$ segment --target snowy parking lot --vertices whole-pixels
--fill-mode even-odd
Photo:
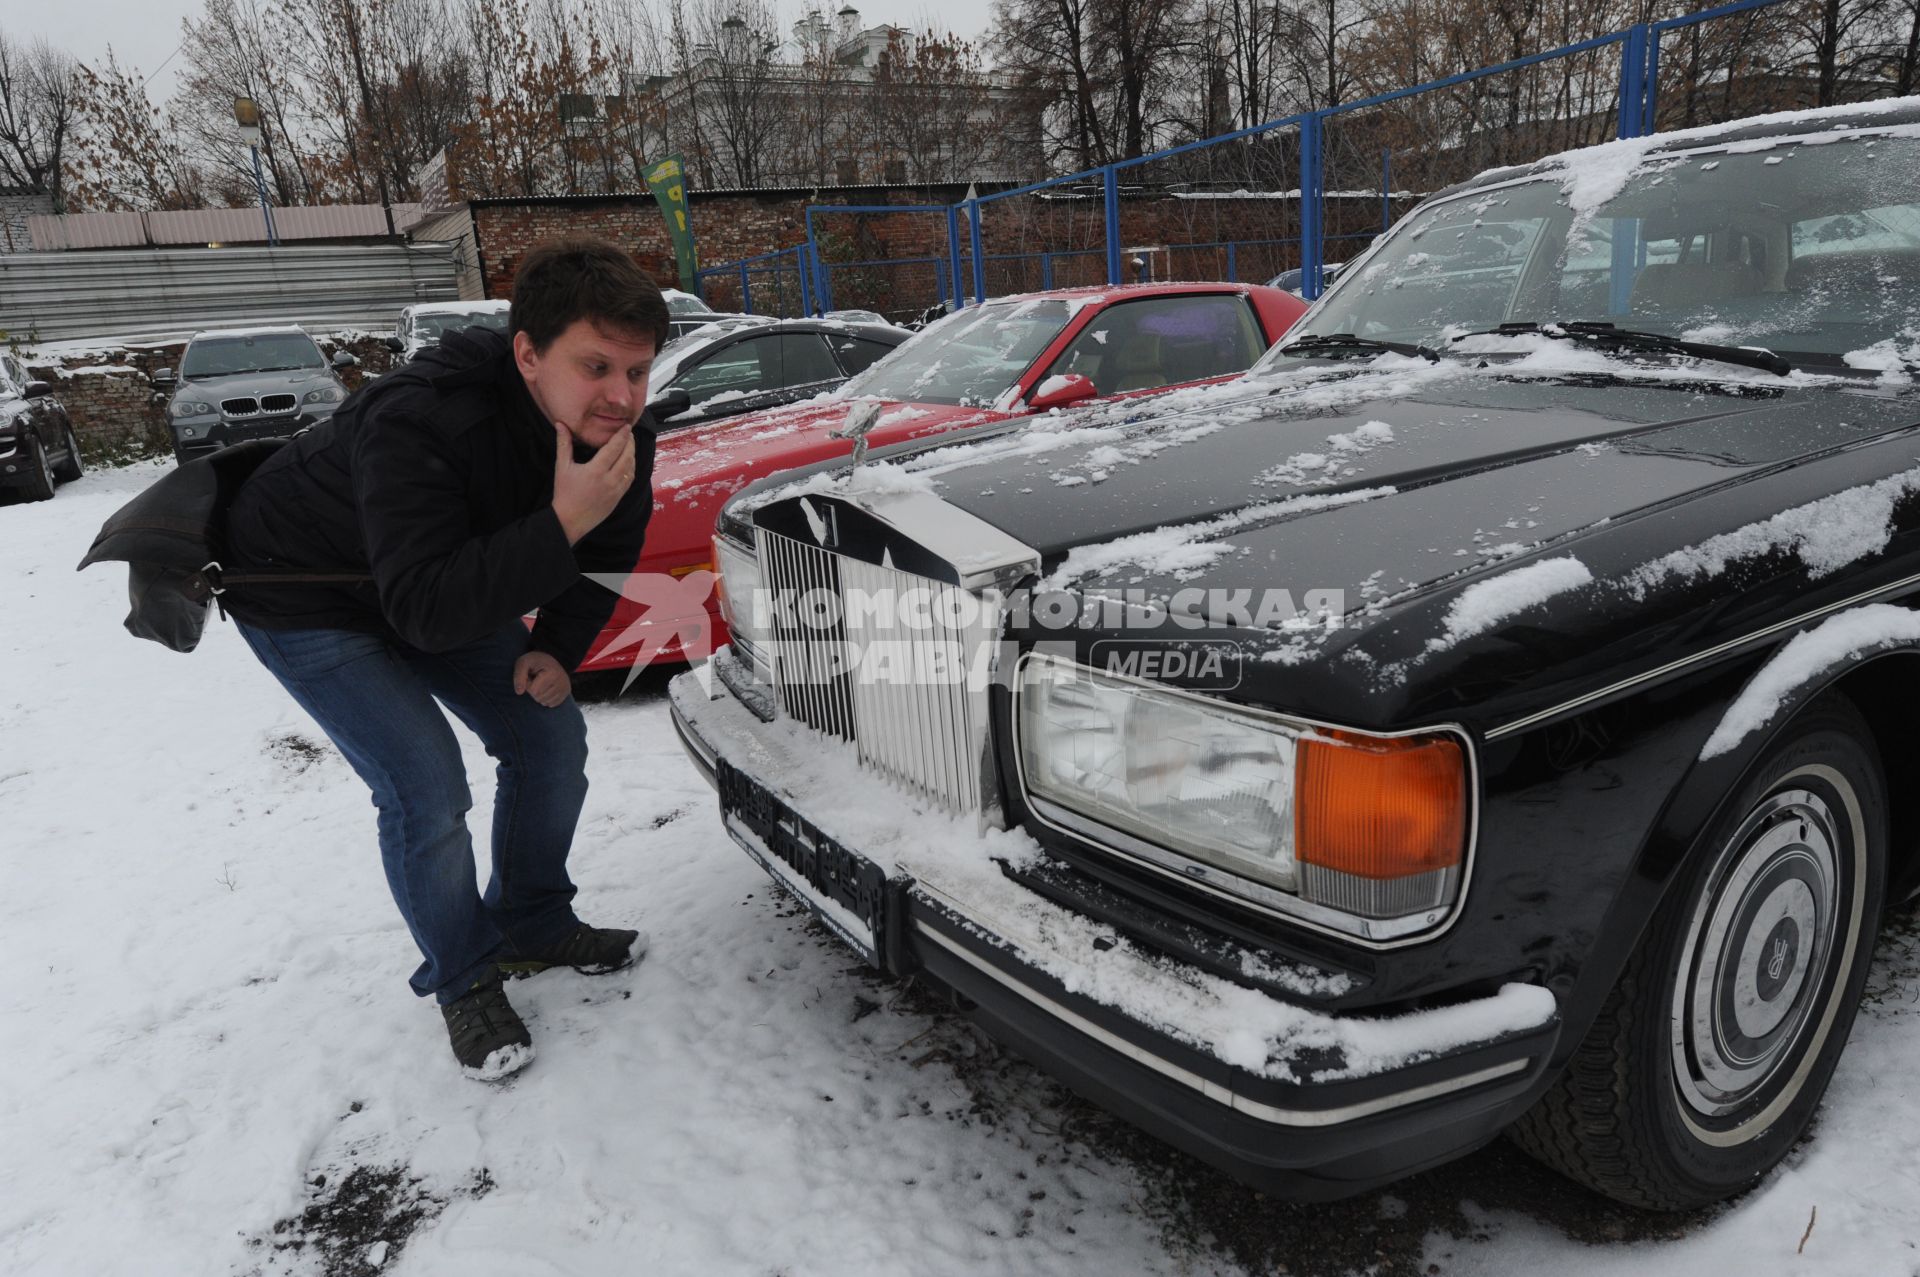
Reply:
[[[0,954],[11,979],[0,995],[0,1272],[11,1274],[976,1274],[1185,1273],[1634,1274],[1684,1272],[1912,1277],[1920,1272],[1920,941],[1911,910],[1891,922],[1862,1015],[1811,1139],[1750,1195],[1704,1216],[1648,1217],[1600,1202],[1500,1146],[1404,1184],[1323,1208],[1273,1203],[1135,1135],[993,1048],[921,993],[873,977],[770,884],[722,832],[712,795],[676,744],[657,676],[588,704],[592,787],[572,859],[589,921],[650,930],[653,951],[637,969],[597,979],[557,971],[511,986],[540,1052],[533,1067],[500,1087],[461,1078],[437,1014],[405,985],[417,957],[382,880],[367,790],[223,623],[213,621],[200,651],[182,657],[124,634],[124,571],[72,571],[102,519],[163,470],[151,463],[88,475],[48,502],[0,507]],[[488,759],[467,737],[481,850],[489,818]]]

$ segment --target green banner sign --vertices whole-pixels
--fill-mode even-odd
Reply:
[[[657,162],[645,170],[646,184],[663,211],[674,245],[681,287],[684,291],[697,292],[696,274],[697,264],[693,237],[689,221],[683,162],[680,156],[674,155]]]

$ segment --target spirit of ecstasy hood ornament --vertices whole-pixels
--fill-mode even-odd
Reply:
[[[868,400],[855,403],[848,413],[843,428],[829,432],[831,438],[852,439],[853,445],[849,475],[863,462],[868,449],[867,435],[878,422],[884,405],[881,401]]]

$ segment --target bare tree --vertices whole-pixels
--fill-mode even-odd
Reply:
[[[269,0],[268,23],[271,38],[278,43],[290,68],[293,109],[299,112],[312,157],[311,182],[323,198],[367,202],[377,194],[372,174],[378,163],[378,137],[367,137],[351,49],[340,28],[343,22],[360,32],[368,21],[366,12],[351,9],[349,0]]]
[[[1116,121],[1111,134],[1118,139],[1118,159],[1146,154],[1153,129],[1164,107],[1163,98],[1186,42],[1182,22],[1189,15],[1186,0],[1105,0],[1096,10],[1093,47],[1096,61],[1106,68],[1113,90],[1111,111]]]
[[[861,147],[857,135],[861,127],[854,108],[853,70],[840,56],[841,32],[822,11],[812,11],[793,28],[799,56],[791,99],[791,162],[785,166],[793,176],[815,185],[842,180],[842,161],[857,167]]]
[[[998,150],[996,142],[1007,126],[996,117],[983,91],[987,79],[983,59],[977,47],[953,35],[909,39],[897,31],[880,57],[873,77],[871,133],[882,156],[901,165],[908,179],[917,183],[959,182],[978,176],[986,160]]]
[[[74,84],[76,65],[71,56],[42,41],[26,47],[0,32],[0,184],[48,194],[56,211],[64,209],[64,165],[76,108]]]
[[[1905,0],[1892,12],[1897,24],[1904,27],[1903,37],[1898,40],[1895,66],[1894,93],[1906,97],[1920,87],[1920,0]]]
[[[995,0],[991,47],[1020,88],[1030,93],[1041,115],[1037,130],[1054,152],[1063,153],[1070,168],[1083,169],[1109,163],[1115,156],[1099,101],[1105,68],[1098,65],[1097,35],[1099,0]]]
[[[1279,70],[1284,55],[1280,47],[1284,28],[1278,4],[1256,0],[1226,0],[1219,25],[1228,47],[1227,66],[1237,104],[1238,127],[1252,127],[1287,114],[1282,104]]]
[[[255,0],[208,0],[201,16],[184,21],[186,71],[176,92],[175,111],[198,159],[218,186],[240,192],[239,202],[251,201],[255,192],[251,155],[238,139],[232,113],[232,99],[240,95],[253,99],[261,110],[262,139],[260,145],[263,171],[279,204],[314,202],[320,191],[313,158],[303,155],[289,69],[280,63],[279,43],[268,30],[266,17]]]
[[[1863,69],[1871,60],[1859,37],[1885,17],[1886,0],[1818,0],[1796,14],[1800,37],[1808,49],[1817,77],[1817,105],[1829,105],[1858,96]]]
[[[464,188],[471,194],[508,195],[578,194],[605,188],[620,143],[609,123],[608,98],[619,98],[615,61],[602,43],[592,11],[567,9],[559,0],[474,0],[465,11],[475,97],[471,116],[461,128],[451,151]],[[625,126],[624,101],[612,108]]]
[[[690,42],[686,75],[697,84],[692,103],[721,176],[740,187],[760,184],[782,148],[787,112],[775,61],[781,42],[776,13],[770,0],[694,0],[688,12]]]
[[[651,159],[670,151],[659,89],[666,79],[658,69],[670,64],[669,45],[652,9],[630,6],[623,0],[584,0],[585,7],[600,31],[609,92],[604,101],[604,132],[603,159],[606,189],[639,188],[644,182],[644,171]]]
[[[1275,12],[1278,36],[1274,46],[1281,54],[1281,81],[1288,86],[1289,110],[1315,110],[1335,105],[1352,98],[1356,80],[1348,55],[1373,26],[1377,12],[1362,0],[1279,0]],[[1435,11],[1421,16],[1430,19],[1440,15]]]
[[[73,145],[66,161],[69,203],[87,211],[164,210],[200,207],[207,201],[207,184],[182,145],[178,123],[147,99],[144,77],[120,68],[110,49],[105,64],[96,69],[80,63],[75,72]]]
[[[400,198],[419,197],[414,177],[419,168],[450,145],[473,110],[472,61],[447,0],[398,0],[383,11],[387,20],[380,35],[377,78],[373,88],[374,116],[386,132],[385,154],[389,179]]]

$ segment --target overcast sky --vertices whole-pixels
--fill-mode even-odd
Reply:
[[[200,12],[200,0],[87,0],[83,3],[32,3],[28,0],[4,0],[4,28],[17,39],[44,38],[87,62],[104,62],[110,44],[122,68],[136,67],[149,78],[149,95],[161,103],[172,93],[182,58],[177,55],[183,17]],[[940,0],[936,9],[926,0],[854,0],[865,26],[890,21],[919,31],[935,21],[967,39],[983,35],[990,19],[990,0]],[[791,23],[808,7],[797,0],[777,0],[784,26]],[[843,3],[825,6],[837,11]]]

